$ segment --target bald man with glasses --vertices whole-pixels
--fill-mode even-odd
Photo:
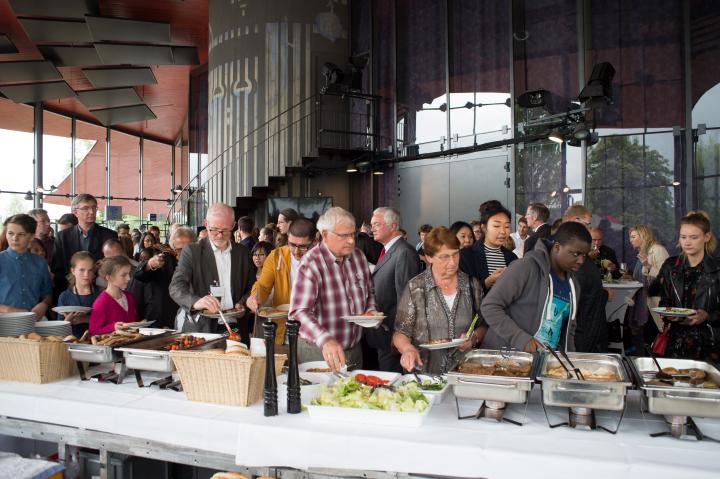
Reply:
[[[255,268],[251,260],[250,251],[244,246],[234,242],[232,236],[234,225],[234,210],[228,205],[218,203],[211,206],[207,212],[205,222],[208,236],[195,243],[189,244],[182,249],[179,261],[170,284],[170,296],[186,313],[182,329],[186,332],[209,332],[216,333],[224,330],[224,326],[216,319],[203,316],[203,312],[214,313],[221,309],[235,308],[242,311],[246,309],[245,304],[255,278]],[[241,316],[237,321],[241,340],[249,345],[249,325],[247,319]],[[221,290],[220,301],[209,289],[214,285]]]

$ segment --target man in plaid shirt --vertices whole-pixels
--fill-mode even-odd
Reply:
[[[360,341],[361,337],[361,327],[339,318],[348,315],[358,315],[375,310],[374,290],[367,261],[364,255],[355,245],[356,223],[352,214],[339,207],[334,207],[327,210],[318,220],[317,227],[322,236],[322,242],[303,256],[292,290],[289,318],[300,322],[299,361],[304,362],[324,359],[333,370],[339,370],[347,363],[360,364],[362,360]]]

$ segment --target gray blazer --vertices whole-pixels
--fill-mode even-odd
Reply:
[[[169,287],[170,297],[182,308],[189,312],[194,303],[209,293],[210,285],[215,281],[220,281],[214,255],[209,240],[205,238],[196,243],[191,243],[183,248]],[[233,304],[245,303],[255,279],[255,268],[251,260],[249,250],[243,245],[233,242],[231,253],[231,287]]]
[[[365,329],[365,335],[369,345],[379,349],[390,349],[390,343],[394,327],[397,305],[399,300],[409,281],[420,273],[420,261],[418,255],[413,246],[400,238],[376,265],[372,276],[375,290],[376,308],[387,315],[381,328],[373,329]]]

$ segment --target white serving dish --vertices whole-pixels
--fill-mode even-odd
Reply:
[[[310,417],[314,420],[335,423],[340,422],[344,422],[367,425],[390,427],[411,427],[416,428],[422,425],[431,410],[434,400],[433,396],[427,396],[429,401],[427,409],[421,413],[415,412],[404,412],[338,407],[306,404]]]
[[[382,371],[364,370],[355,370],[350,372],[350,375],[354,377],[359,374],[363,374],[367,376],[375,376],[387,381],[389,385],[393,383],[401,376],[399,373]]]
[[[433,404],[438,404],[442,402],[446,397],[448,395],[451,388],[447,381],[442,389],[437,391],[431,390],[424,390],[421,388],[422,393],[428,397],[433,399]],[[403,385],[402,384],[407,381],[413,381],[418,382],[413,374],[407,374],[402,376],[398,379],[394,385],[397,386]],[[418,374],[421,380],[429,379],[432,380],[431,376],[423,374]]]
[[[306,372],[310,369],[317,368],[329,368],[328,364],[324,361],[312,361],[299,364],[299,373],[302,378],[317,384],[329,384],[333,378],[332,372]],[[340,372],[347,372],[347,367],[344,367]]]

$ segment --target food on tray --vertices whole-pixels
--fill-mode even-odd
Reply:
[[[186,335],[177,338],[171,343],[162,348],[167,351],[172,350],[180,350],[187,349],[204,344],[206,341],[206,339],[201,337],[197,337],[190,335]]]
[[[123,329],[119,329],[111,333],[102,334],[94,336],[91,336],[87,330],[81,338],[75,341],[71,341],[81,344],[90,344],[102,346],[117,346],[144,338],[145,336],[135,331],[131,331]]]
[[[448,381],[444,378],[441,377],[437,379],[425,379],[420,383],[417,382],[417,380],[409,380],[402,383],[404,385],[412,383],[418,384],[420,389],[424,391],[441,391],[446,385]]]
[[[675,375],[679,374],[678,370],[676,368],[672,367],[665,367],[667,368],[662,368],[662,372],[663,372],[670,375]]]
[[[586,367],[580,367],[579,369],[582,376],[585,380],[600,381],[620,381],[620,378],[616,372],[611,368],[604,366],[600,366],[594,369]],[[568,379],[568,371],[561,366],[557,366],[548,369],[546,374],[548,377],[562,379]],[[570,368],[570,379],[578,379],[574,371]]]
[[[519,362],[507,359],[502,359],[492,364],[485,364],[474,362],[467,362],[460,365],[457,371],[461,373],[480,375],[510,377],[526,377],[530,375],[531,364],[526,362]]]
[[[228,309],[223,309],[222,312],[223,314],[227,314],[239,312],[242,312],[242,309],[236,308],[226,308]],[[219,311],[214,311],[206,309],[206,310],[201,311],[203,315],[217,315]]]
[[[361,383],[369,386],[388,385],[389,381],[373,375],[367,375],[360,373],[355,375],[354,374],[354,378]]]
[[[369,311],[359,315],[358,316],[374,317],[375,316],[383,316],[385,315],[381,312],[375,311]]]
[[[264,317],[279,315],[285,315],[289,314],[287,309],[283,309],[270,307],[263,307],[258,310],[258,315]]]
[[[196,351],[200,354],[211,354],[222,355],[245,356],[249,356],[251,355],[248,349],[241,347],[233,347],[227,350],[219,348],[208,349],[200,351]]]
[[[421,413],[429,407],[429,400],[420,390],[417,384],[413,383],[399,386],[395,392],[385,388],[373,388],[361,383],[353,377],[349,377],[338,380],[332,386],[320,385],[321,393],[311,401],[311,405],[368,409],[378,410]]]
[[[78,341],[76,337],[72,335],[64,336],[66,337],[53,335],[44,337],[34,332],[27,335],[20,335],[17,339],[23,340],[27,340],[39,342],[73,342]]]
[[[332,372],[332,369],[328,367],[329,368],[311,368],[306,370],[305,372],[310,373],[328,373]]]
[[[666,313],[681,314],[685,314],[689,315],[695,313],[695,310],[687,308],[671,307],[665,307],[664,309]]]
[[[212,479],[248,479],[248,477],[242,474],[235,472],[219,472],[214,474],[211,478]]]
[[[450,342],[452,340],[449,338],[441,338],[437,339],[429,340],[427,344],[441,344]]]

